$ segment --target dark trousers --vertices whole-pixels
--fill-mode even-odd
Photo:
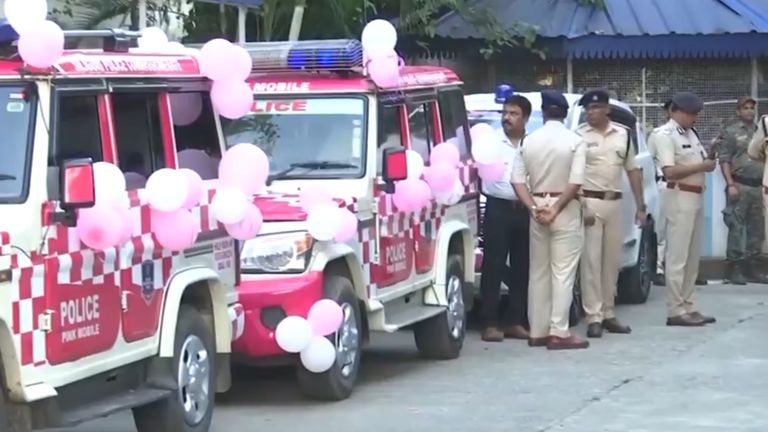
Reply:
[[[488,196],[483,221],[483,256],[481,280],[481,292],[482,318],[485,326],[528,325],[527,313],[529,270],[529,231],[530,217],[528,209],[521,202],[500,199]],[[500,285],[502,281],[507,285],[509,292],[507,305],[500,305]],[[507,267],[507,256],[511,264]]]

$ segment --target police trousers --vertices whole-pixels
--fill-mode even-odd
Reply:
[[[695,312],[694,301],[695,282],[699,271],[700,249],[701,239],[703,232],[703,221],[702,194],[667,188],[664,192],[667,242],[665,257],[668,316],[674,317],[687,313]]]
[[[595,217],[594,225],[585,226],[584,250],[581,259],[581,286],[583,307],[586,314],[587,323],[599,323],[606,319],[615,318],[615,299],[623,242],[622,235],[621,200],[607,200],[592,198],[584,198],[586,211]]]
[[[763,191],[761,186],[755,187],[736,183],[736,187],[739,193],[737,197],[731,197],[726,193],[726,206],[723,211],[724,222],[728,229],[728,236],[726,256],[728,261],[732,262],[751,259],[761,254],[763,243],[765,239],[765,225],[763,203]]]
[[[583,224],[581,204],[578,200],[572,200],[562,211],[549,226],[540,224],[532,217],[530,232],[530,279],[528,289],[528,316],[530,323],[530,338],[543,338],[548,336],[569,337],[569,314],[572,301],[575,278],[583,244]],[[542,207],[555,204],[557,197],[534,197],[537,206]]]

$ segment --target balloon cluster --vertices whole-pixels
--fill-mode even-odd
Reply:
[[[396,54],[395,47],[398,39],[396,30],[392,24],[385,20],[377,19],[368,23],[363,30],[361,37],[361,43],[363,47],[365,63],[368,74],[377,86],[384,88],[389,88],[397,86],[399,82],[400,71],[404,63],[403,59]]]
[[[250,112],[253,104],[253,92],[246,81],[250,75],[252,68],[252,60],[249,53],[241,46],[233,44],[225,39],[217,38],[206,43],[200,50],[199,61],[201,72],[213,81],[211,92],[212,103],[220,115],[229,119],[239,119]]]
[[[306,319],[299,316],[288,316],[279,323],[275,331],[275,338],[279,347],[289,353],[300,353],[300,358],[304,367],[311,372],[320,373],[327,371],[332,367],[336,359],[336,350],[327,336],[337,332],[343,321],[343,310],[334,300],[324,299],[315,303],[310,309]]]
[[[348,209],[339,207],[327,189],[321,186],[313,185],[308,185],[301,188],[300,195],[300,203],[302,208],[307,214],[307,221],[308,231],[317,241],[328,241],[333,240],[343,243],[353,239],[357,233],[358,225],[358,220],[355,214]]]
[[[503,179],[505,174],[505,165],[501,157],[502,148],[496,132],[493,127],[485,123],[478,123],[470,129],[472,141],[472,155],[478,166],[478,175],[484,180],[491,182],[499,181]]]
[[[126,183],[124,175],[118,167],[108,162],[98,162],[93,165],[95,192],[95,206],[79,210],[76,223],[75,231],[79,239],[90,248],[101,251],[124,244],[132,237],[134,229],[134,220],[130,211],[130,201],[126,189]]]
[[[199,174],[190,169],[180,169],[164,168],[153,172],[147,180],[145,190],[148,203],[152,210],[151,217],[151,225],[152,231],[158,243],[163,247],[172,251],[182,251],[195,243],[200,232],[200,225],[199,220],[190,210],[199,205],[203,196],[203,182]]]
[[[230,236],[238,240],[247,240],[253,238],[260,232],[263,221],[263,215],[251,198],[255,194],[259,193],[266,183],[269,172],[269,162],[265,153],[258,147],[249,143],[242,143],[234,146],[227,150],[223,156],[219,165],[219,185],[211,203],[211,209],[216,220],[222,224]]]
[[[434,147],[430,155],[430,163],[427,167],[420,154],[412,150],[406,150],[407,164],[407,178],[395,184],[395,191],[392,198],[395,205],[400,211],[415,211],[425,207],[433,198],[441,205],[452,205],[458,202],[463,194],[464,188],[459,175],[460,154],[456,146],[448,142],[444,142]]]
[[[63,54],[65,43],[64,31],[57,24],[52,21],[47,20],[48,9],[47,0],[5,0],[4,7],[5,16],[10,24],[19,36],[18,45],[18,52],[22,59],[30,66],[43,69],[48,68],[55,64]]]

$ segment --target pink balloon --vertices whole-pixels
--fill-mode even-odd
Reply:
[[[498,161],[491,164],[478,164],[478,174],[480,178],[486,181],[493,182],[500,181],[504,178],[505,170],[505,165],[502,161]]]
[[[236,81],[244,81],[248,79],[251,73],[253,62],[251,56],[246,49],[238,45],[231,45],[230,52],[229,54],[231,58],[229,62],[229,76],[225,79]]]
[[[211,100],[218,113],[222,116],[229,119],[238,119],[244,116],[250,112],[253,104],[253,93],[249,85],[243,81],[217,81],[213,83],[211,90]]]
[[[451,143],[447,142],[439,144],[432,149],[430,155],[430,164],[436,164],[434,163],[442,162],[454,167],[459,165],[460,161],[460,153],[457,147]]]
[[[389,88],[397,86],[399,83],[400,72],[397,57],[392,58],[392,57],[376,55],[370,59],[367,68],[369,76],[377,86],[384,88]]]
[[[409,179],[396,183],[395,192],[392,197],[394,205],[401,211],[414,211],[419,209],[426,205],[432,197],[432,193],[430,187],[424,180],[418,179]]]
[[[120,215],[116,209],[111,206],[104,205],[100,206],[98,205],[93,207],[79,210],[76,229],[76,232],[81,241],[87,246],[98,251],[102,251],[119,244],[122,228],[121,226],[116,226],[115,221],[121,220]]]
[[[36,25],[31,27],[20,35],[18,42],[18,50],[21,57],[26,63],[34,67],[44,69],[50,67],[58,61],[63,54],[64,48],[64,34],[62,29],[55,23],[51,21],[43,21]]]
[[[356,237],[358,230],[358,217],[348,209],[340,209],[339,215],[340,219],[339,225],[339,229],[334,239],[338,242],[343,243],[351,240]]]
[[[299,194],[301,207],[304,211],[308,213],[317,205],[328,204],[334,205],[332,196],[328,188],[317,184],[309,184],[305,186],[302,186]]]
[[[196,242],[200,229],[199,222],[189,210],[184,209],[180,209],[175,211],[166,213],[153,210],[151,223],[153,232],[160,246],[175,252],[181,251],[191,246]]]
[[[310,309],[308,313],[307,320],[310,324],[315,335],[320,336],[327,336],[336,332],[342,324],[344,316],[342,308],[334,301],[329,299],[323,299],[316,302]]]
[[[184,209],[190,209],[199,205],[202,198],[203,184],[201,176],[193,170],[187,168],[183,168],[178,171],[183,174],[187,181],[188,189],[187,187],[188,193],[186,200],[182,206]]]
[[[191,124],[197,120],[201,114],[203,108],[201,95],[198,93],[175,93],[169,95],[171,106],[173,124],[179,126],[186,126]]]
[[[133,236],[134,228],[134,219],[130,208],[120,207],[115,207],[116,210],[119,215],[119,224],[117,220],[116,223],[121,227],[119,239],[117,244],[120,245],[127,243]]]
[[[258,207],[251,203],[247,208],[244,219],[237,223],[225,225],[225,229],[229,234],[233,238],[244,241],[256,237],[260,231],[263,223],[263,216]]]
[[[265,185],[269,172],[269,162],[267,156],[260,148],[255,145],[247,143],[240,143],[228,149],[223,156],[219,165],[219,186],[238,188],[247,195],[252,195],[260,192]]]
[[[419,179],[413,184],[416,189],[416,195],[417,199],[415,205],[416,205],[415,210],[419,210],[428,204],[432,200],[433,196],[432,190],[427,182],[423,180]]]
[[[454,166],[442,161],[438,161],[433,163],[425,169],[424,178],[433,191],[440,192],[450,190],[458,177],[458,170]]]
[[[214,81],[222,81],[227,79],[231,73],[232,50],[233,46],[227,39],[217,38],[209,41],[201,48],[199,57],[200,69],[208,78]]]

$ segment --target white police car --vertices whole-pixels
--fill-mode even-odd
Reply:
[[[655,176],[655,167],[647,146],[644,128],[627,104],[617,100],[610,99],[610,115],[613,121],[625,126],[630,131],[631,147],[630,151],[634,151],[637,164],[642,168],[644,193],[648,216],[648,223],[640,228],[634,223],[635,205],[628,178],[625,172],[622,188],[622,211],[624,238],[621,269],[618,284],[618,302],[628,304],[640,304],[646,302],[656,268],[656,237],[653,224],[658,217],[659,199]],[[470,127],[478,123],[487,123],[500,130],[503,100],[513,92],[510,85],[500,85],[494,93],[470,94],[465,96],[465,103]],[[571,107],[565,122],[566,126],[575,131],[586,119],[586,112],[578,104],[581,94],[564,94]],[[517,93],[527,98],[532,103],[532,111],[527,127],[528,134],[543,125],[540,92],[535,92]],[[478,241],[477,257],[482,258],[482,241]],[[486,198],[481,195],[480,201],[482,218]],[[478,283],[480,266],[478,263],[476,281]]]

